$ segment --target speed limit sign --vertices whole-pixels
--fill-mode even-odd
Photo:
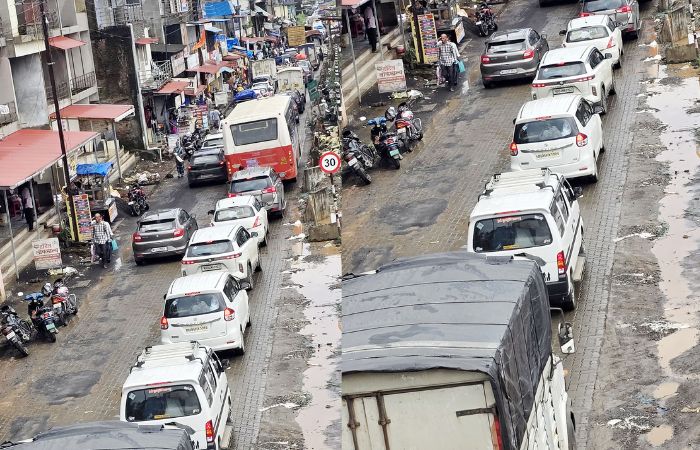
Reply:
[[[337,172],[340,168],[341,164],[340,157],[335,152],[329,151],[320,156],[319,162],[319,166],[322,172],[329,174],[333,174]]]

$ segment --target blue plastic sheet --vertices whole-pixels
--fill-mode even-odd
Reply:
[[[88,164],[81,164],[77,165],[76,170],[77,175],[81,176],[92,175],[99,175],[104,177],[108,174],[112,167],[112,162],[104,162],[106,163]]]

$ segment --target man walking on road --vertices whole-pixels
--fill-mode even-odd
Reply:
[[[93,244],[95,247],[95,252],[102,260],[102,264],[105,269],[111,260],[112,245],[111,241],[113,237],[111,227],[108,222],[103,221],[102,217],[99,213],[95,215],[95,222],[92,228],[92,236]]]
[[[439,61],[441,77],[445,79],[450,91],[453,92],[457,82],[459,52],[455,43],[450,41],[446,34],[442,34],[440,37],[440,43],[438,47],[439,53]]]

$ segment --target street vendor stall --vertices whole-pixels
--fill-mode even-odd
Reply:
[[[434,19],[435,31],[438,38],[442,34],[447,34],[451,41],[458,43],[462,42],[465,36],[465,32],[463,20],[463,15],[466,15],[459,6],[457,0],[425,0],[427,1],[417,3],[420,5],[418,9],[419,23],[423,23],[430,18]],[[411,5],[408,5],[406,9],[413,26]]]
[[[112,162],[107,163],[89,164],[81,164],[77,165],[76,170],[77,175],[73,182],[79,193],[87,195],[90,213],[93,214],[100,213],[105,220],[111,223],[119,216],[115,199],[111,195],[111,188],[109,180],[109,174],[112,168]]]

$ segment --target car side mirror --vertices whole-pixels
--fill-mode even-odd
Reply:
[[[573,190],[574,195],[576,199],[581,198],[583,195],[583,188],[579,186],[577,186],[572,188]]]
[[[560,36],[562,36],[566,35],[566,30],[560,30],[559,33]]]
[[[546,40],[547,38],[547,34],[545,33],[541,33],[540,36],[542,40]]]
[[[196,220],[196,214],[191,214],[190,217],[191,219]]]
[[[512,121],[512,122],[515,126],[516,120],[516,118],[513,118]]]
[[[602,106],[597,106],[593,107],[593,113],[596,114],[601,114],[605,111],[604,110]]]
[[[605,53],[604,58],[606,59],[610,59],[612,58],[612,54],[610,53]]]
[[[230,368],[230,361],[227,359],[223,359],[221,360],[220,361],[220,366],[221,372],[223,372],[229,368]]]
[[[560,315],[562,320],[558,323],[558,330],[557,334],[561,351],[564,354],[571,354],[575,353],[575,344],[574,340],[573,327],[571,323],[564,321],[564,311],[560,308],[550,308],[550,311]]]
[[[251,288],[251,286],[249,282],[245,281],[240,281],[240,288],[243,290],[247,290]]]
[[[208,210],[207,214],[210,215],[214,215],[215,211],[213,210]]]

